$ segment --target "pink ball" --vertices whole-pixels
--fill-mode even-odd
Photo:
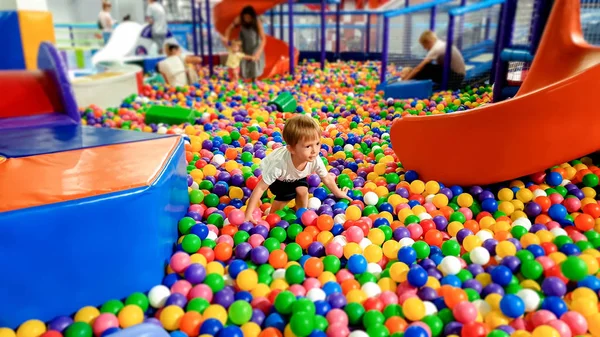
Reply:
[[[586,333],[588,329],[588,324],[586,318],[581,314],[575,311],[568,311],[562,315],[560,319],[566,323],[569,327],[573,335],[582,335]]]
[[[404,204],[400,204],[396,206],[396,213],[399,213],[402,209],[406,208],[410,208],[410,206],[406,203],[402,203]]]
[[[467,301],[463,301],[455,305],[452,311],[455,319],[459,322],[464,324],[476,321],[477,315],[477,310],[475,306],[471,303]]]
[[[184,295],[186,298],[193,286],[192,285],[189,281],[185,280],[177,280],[171,287],[171,293],[178,293]]]
[[[227,217],[227,218],[232,225],[238,226],[242,224],[244,222],[245,218],[245,213],[239,209],[235,209],[235,210],[230,211]]]
[[[398,298],[398,304],[402,305],[407,299],[411,298],[418,297],[416,294],[410,293],[402,293]]]
[[[545,271],[551,268],[555,265],[555,263],[552,259],[547,256],[540,256],[536,258],[536,261],[540,263]]]
[[[330,242],[332,243],[327,244],[326,249],[326,254],[329,255],[333,255],[339,258],[341,258],[343,255],[343,247],[339,244],[335,242]]]
[[[338,308],[330,310],[325,317],[330,325],[335,324],[348,325],[348,317],[346,313],[341,309],[336,309]]]
[[[229,235],[221,235],[221,236],[217,238],[216,243],[224,243],[229,245],[233,247],[234,246],[234,242],[233,238]]]
[[[517,318],[510,322],[510,326],[514,328],[516,330],[526,330],[526,323],[524,319],[522,318]]]
[[[361,216],[360,221],[365,222],[368,226],[370,229],[373,225],[373,222],[371,218],[367,217],[362,217]]]
[[[219,233],[219,229],[214,225],[207,225],[207,227],[209,231],[214,233],[218,235]]]
[[[248,240],[248,243],[254,248],[260,246],[265,240],[265,239],[262,235],[258,234],[252,234]]]
[[[564,200],[564,199],[561,195],[557,193],[554,193],[550,195],[549,198],[552,204],[559,204],[563,202]]]
[[[347,239],[348,243],[349,242],[359,243],[363,238],[364,240],[364,233],[360,227],[356,226],[352,226],[346,230],[345,235]]]
[[[304,212],[301,217],[302,224],[305,226],[311,226],[316,224],[317,216],[317,214],[312,210],[308,210]]]
[[[252,216],[255,220],[259,220],[261,219],[263,214],[261,210],[258,208],[257,208],[253,211]]]
[[[423,205],[424,207],[428,214],[429,213],[433,211],[437,209],[436,208],[434,204],[429,202],[427,202]]]
[[[403,282],[399,284],[398,285],[396,289],[396,294],[400,296],[401,295],[406,293],[416,295],[418,291],[418,288],[412,286],[407,282]]]
[[[579,199],[577,198],[568,198],[563,201],[563,205],[566,207],[567,211],[567,212],[572,213],[578,211],[581,207],[581,203]]]
[[[531,318],[532,326],[533,324],[534,328],[541,325],[547,324],[551,321],[557,319],[555,315],[551,312],[543,309],[534,313]]]
[[[321,287],[321,283],[318,279],[314,278],[307,278],[303,283],[303,287],[308,291],[314,288],[319,288]]]
[[[411,326],[417,326],[421,327],[427,331],[428,336],[432,337],[431,336],[431,332],[430,327],[426,324],[422,322],[418,321],[416,322],[414,322],[408,325],[407,328]]]
[[[398,302],[398,298],[397,294],[393,292],[388,290],[389,291],[385,291],[380,294],[379,299],[381,299],[384,304],[384,307],[390,305],[399,303]]]
[[[556,319],[558,320],[549,321],[548,325],[551,326],[557,330],[560,335],[560,337],[572,337],[572,333],[570,328],[564,321]]]
[[[294,294],[296,296],[304,296],[306,295],[306,291],[304,287],[298,284],[293,284],[295,285],[290,286],[288,290]]]
[[[419,224],[415,223],[411,224],[410,224],[406,227],[408,230],[412,239],[414,240],[418,240],[423,234],[423,229]]]
[[[173,270],[177,273],[180,273],[184,271],[190,265],[191,261],[190,255],[184,252],[178,252],[174,254],[173,255],[170,260],[170,265]]]
[[[387,269],[384,267],[386,267],[389,261],[389,259],[384,255],[381,260],[377,263],[382,269],[382,270]]]
[[[208,217],[208,216],[216,211],[218,211],[218,209],[214,207],[209,207],[211,208],[207,208],[207,210],[205,212],[205,216]]]
[[[560,228],[560,224],[558,222],[554,221],[551,221],[545,224],[545,225],[548,230],[550,230],[556,228]]]
[[[467,207],[463,207],[459,209],[459,213],[460,212],[465,216],[466,220],[472,220],[473,216],[473,212],[468,208]]]
[[[92,328],[95,335],[99,336],[107,329],[115,327],[119,327],[119,323],[118,319],[114,314],[110,313],[102,313],[94,320]]]
[[[202,216],[203,212],[204,214],[205,208],[203,205],[199,204],[192,204],[188,209],[188,211],[192,212],[196,212],[201,214]]]
[[[188,299],[199,298],[203,298],[210,302],[212,301],[213,295],[211,288],[204,284],[198,284],[191,289],[188,294]]]
[[[344,281],[348,279],[354,279],[354,275],[349,271],[346,269],[341,269],[336,275],[337,282],[341,284]]]
[[[350,333],[349,329],[347,325],[337,324],[333,324],[329,326],[327,330],[327,336],[332,337],[345,337],[349,335]]]
[[[588,239],[582,233],[573,231],[569,236],[574,242],[585,241]]]

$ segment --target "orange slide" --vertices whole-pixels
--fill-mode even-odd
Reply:
[[[240,13],[245,6],[252,5],[259,16],[273,7],[283,3],[287,3],[287,0],[255,0],[251,1],[235,0],[224,0],[216,5],[214,9],[215,27],[220,34],[223,34],[227,28]],[[265,57],[265,67],[262,76],[258,79],[263,79],[272,77],[276,75],[284,75],[289,73],[289,45],[283,41],[268,35],[264,51]],[[296,48],[294,51],[294,61],[297,66],[299,56],[299,52]],[[237,36],[239,29],[235,29],[232,33],[232,36]]]
[[[407,116],[395,121],[390,132],[393,149],[406,169],[417,171],[423,180],[437,180],[446,184],[470,185],[495,183],[539,172],[558,164],[584,156],[600,149],[600,113],[592,107],[576,105],[597,95],[600,76],[600,48],[586,44],[581,31],[579,0],[556,0],[530,71],[518,94],[512,99],[463,112],[419,117]]]

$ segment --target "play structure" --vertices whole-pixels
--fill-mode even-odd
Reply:
[[[590,109],[583,109],[574,114],[565,115],[572,101],[578,101],[594,95],[595,85],[600,74],[600,48],[589,45],[583,38],[580,17],[580,5],[578,1],[556,0],[528,75],[514,99],[480,107],[473,110],[449,114],[415,117],[407,116],[394,122],[390,133],[394,150],[407,169],[417,170],[424,180],[438,180],[450,184],[470,185],[489,184],[535,173],[552,166],[595,151],[600,147],[600,117]],[[577,134],[579,138],[577,145],[566,143],[555,137],[556,132]],[[530,129],[531,124],[543,120],[545,128],[543,133]],[[443,147],[454,151],[439,151]],[[477,152],[477,159],[472,158]]]
[[[0,279],[0,326],[15,328],[31,317],[47,321],[59,315],[72,312],[85,305],[99,305],[112,298],[122,298],[136,291],[146,291],[163,279],[165,262],[169,259],[177,237],[176,223],[184,215],[188,202],[183,138],[147,133],[127,132],[111,129],[82,126],[71,85],[65,67],[57,50],[49,43],[41,43],[38,54],[37,70],[0,71],[0,87],[4,98],[0,103],[0,191],[0,269],[13,271]],[[23,261],[28,261],[28,267],[23,267]],[[16,286],[27,291],[16,291]]]

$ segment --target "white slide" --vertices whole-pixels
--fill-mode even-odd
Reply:
[[[139,39],[144,26],[136,22],[129,21],[118,24],[111,35],[107,44],[92,57],[92,63],[95,67],[99,63],[121,63],[127,56],[131,56],[135,54],[135,49],[138,44]]]

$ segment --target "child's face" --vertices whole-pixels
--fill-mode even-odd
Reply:
[[[231,50],[234,52],[239,52],[241,48],[241,47],[240,43],[236,43],[238,42],[231,44]]]
[[[288,146],[288,150],[297,158],[304,162],[314,161],[318,157],[321,146],[320,137],[316,137],[314,138],[304,138],[299,141],[295,146]]]
[[[425,50],[429,51],[433,46],[435,42],[435,41],[430,40],[426,40],[420,43]]]

